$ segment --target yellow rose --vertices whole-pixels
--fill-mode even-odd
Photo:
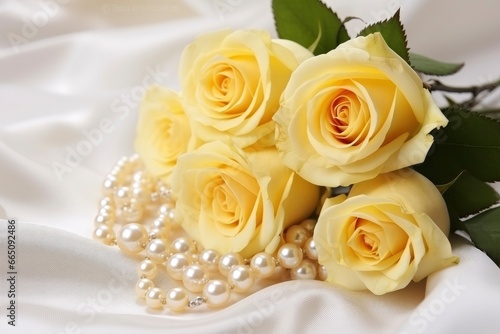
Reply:
[[[272,147],[259,150],[244,151],[219,141],[202,145],[195,151],[185,154],[180,157],[172,175],[172,189],[176,197],[176,219],[190,237],[199,242],[203,247],[215,249],[221,253],[238,252],[247,258],[261,251],[274,252],[280,241],[280,235],[285,228],[309,216],[315,208],[318,198],[319,188],[304,180],[281,163],[276,149]]]
[[[354,290],[368,289],[378,295],[404,288],[411,280],[418,281],[436,271],[458,262],[458,258],[452,255],[451,246],[447,237],[449,230],[449,219],[445,202],[436,187],[426,178],[412,170],[408,169],[379,175],[374,179],[362,182],[353,186],[348,196],[342,195],[326,200],[314,231],[314,238],[319,256],[318,261],[325,266],[328,273],[327,281],[341,285]]]
[[[193,132],[205,142],[229,138],[240,147],[246,147],[258,142],[263,145],[274,145],[274,123],[271,118],[279,108],[279,100],[291,74],[301,61],[313,55],[299,44],[289,41],[271,39],[269,32],[254,30],[225,30],[200,35],[192,44],[187,46],[182,55],[180,65],[181,84],[187,112],[192,120]]]
[[[429,91],[423,88],[422,82],[414,70],[387,45],[379,32],[365,37],[359,37],[344,43],[331,52],[304,61],[292,75],[282,97],[281,108],[274,117],[277,124],[277,146],[284,154],[285,164],[297,172],[305,179],[316,184],[334,187],[341,185],[345,186],[372,178],[381,173],[387,172],[423,162],[434,138],[428,133],[433,129],[447,124],[447,120],[433,100]]]
[[[194,143],[187,117],[184,112],[179,95],[171,90],[158,86],[152,86],[146,93],[141,105],[135,142],[135,150],[141,157],[148,171],[156,177],[158,177],[168,183],[170,175],[177,161],[178,156],[186,152],[191,145],[190,143]]]

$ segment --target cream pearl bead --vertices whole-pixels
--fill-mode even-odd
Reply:
[[[295,280],[299,279],[304,280],[312,280],[316,278],[316,276],[317,272],[316,267],[310,260],[304,259],[299,265],[291,269],[290,272],[291,278]]]
[[[146,228],[140,224],[132,223],[133,224],[128,224],[122,227],[117,238],[117,243],[119,247],[123,252],[128,253],[138,253],[144,249],[148,240],[148,234]]]
[[[175,210],[175,202],[171,201],[167,201],[167,202],[163,204],[159,207],[157,211],[158,215],[164,215],[170,217],[168,218],[173,218],[172,212]]]
[[[323,265],[318,265],[317,271],[317,275],[319,280],[324,281],[327,279],[328,275],[328,273],[325,266]]]
[[[112,208],[115,208],[115,204],[114,199],[110,196],[105,196],[100,200],[99,205],[101,207],[106,207],[108,206]]]
[[[262,278],[267,278],[271,277],[274,273],[276,265],[275,259],[269,254],[264,252],[262,252],[253,256],[250,263],[250,267],[257,277]]]
[[[106,245],[113,245],[116,241],[115,235],[114,232],[110,226],[104,225],[99,225],[94,231],[93,235],[93,239]]]
[[[116,207],[111,205],[100,206],[98,214],[105,215],[109,216],[113,218],[115,217]]]
[[[229,273],[232,267],[236,265],[240,265],[244,263],[244,260],[242,256],[238,253],[231,252],[221,256],[218,266],[219,270],[222,275],[227,276]]]
[[[165,303],[166,303],[166,295],[162,288],[155,287],[150,289],[146,292],[146,303],[147,303],[149,307],[156,308],[162,308]]]
[[[114,195],[115,189],[118,185],[118,181],[116,177],[111,175],[108,175],[104,181],[102,186],[102,190],[103,192],[106,196],[110,196]]]
[[[181,280],[183,275],[184,268],[193,264],[193,260],[190,256],[183,253],[179,253],[173,255],[168,258],[166,265],[166,269],[168,274],[173,278],[177,280]]]
[[[141,184],[135,183],[132,186],[131,193],[131,197],[135,199],[140,203],[143,205],[147,205],[150,201],[150,192],[149,190],[144,188]]]
[[[114,195],[115,202],[118,206],[122,206],[128,203],[130,199],[130,192],[128,187],[120,187],[116,189]]]
[[[161,239],[153,239],[147,244],[146,249],[146,253],[149,258],[154,262],[159,264],[165,262],[166,259],[169,252],[169,250],[167,244]]]
[[[307,230],[309,237],[313,235],[314,229],[316,225],[316,220],[312,219],[307,219],[303,221],[299,224],[299,225],[303,227]]]
[[[114,225],[115,221],[115,217],[111,215],[105,215],[101,213],[100,213],[95,217],[94,222],[95,226],[105,225],[110,226],[110,227]]]
[[[198,292],[202,291],[204,286],[208,281],[208,270],[200,265],[194,264],[184,268],[182,277],[182,281],[185,287],[189,290],[193,292]]]
[[[303,258],[303,254],[301,248],[295,244],[291,243],[286,243],[278,249],[277,257],[278,261],[281,266],[285,268],[290,269],[299,265]]]
[[[313,237],[310,237],[306,242],[304,246],[304,250],[307,257],[313,260],[317,260],[318,258],[318,253],[316,247],[315,241],[314,241]]]
[[[138,297],[143,298],[143,299],[146,298],[146,294],[150,289],[154,288],[154,284],[152,280],[148,278],[141,278],[137,283],[135,287],[135,291]]]
[[[207,268],[209,272],[213,273],[218,271],[219,270],[218,263],[219,265],[220,255],[216,250],[210,249],[204,249],[200,254],[198,258],[200,265],[202,265]]]
[[[196,246],[192,240],[188,238],[182,237],[175,239],[172,243],[171,248],[173,253],[192,253],[196,251]]]
[[[139,276],[144,276],[145,278],[152,279],[156,277],[158,270],[156,263],[149,259],[145,259],[139,263],[138,272]]]
[[[203,291],[203,296],[206,301],[207,305],[211,307],[217,308],[226,306],[230,299],[231,293],[231,289],[228,283],[221,280],[211,280],[204,286]]]
[[[170,310],[177,312],[180,312],[185,310],[188,306],[189,301],[189,297],[185,289],[177,287],[170,290],[167,294],[166,299],[166,303]]]
[[[169,216],[165,215],[160,215],[153,221],[152,226],[153,227],[155,227],[169,231],[171,230],[172,222],[171,218]]]
[[[130,223],[136,223],[140,221],[143,216],[144,211],[142,206],[135,199],[131,199],[128,203],[123,206],[122,211],[122,215],[125,220]]]
[[[130,167],[129,164],[129,157],[125,156],[123,156],[116,162],[115,166],[120,167],[126,167],[126,166]]]
[[[241,293],[247,292],[252,288],[255,281],[254,273],[252,271],[247,265],[235,265],[230,271],[228,275],[228,283],[233,287],[234,291]]]
[[[112,175],[120,179],[121,178],[123,178],[125,174],[125,170],[120,166],[116,165],[109,171],[109,173],[107,174]]]
[[[152,183],[153,181],[153,179],[151,175],[145,170],[138,170],[134,172],[132,178],[132,182],[144,184]],[[153,187],[150,189],[154,189],[154,186],[156,185],[152,184]]]
[[[288,228],[285,235],[285,239],[287,243],[293,243],[302,248],[309,236],[307,231],[305,227],[298,225],[293,225]]]

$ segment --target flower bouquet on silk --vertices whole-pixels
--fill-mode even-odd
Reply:
[[[328,282],[324,288],[367,290],[379,295],[405,288],[412,281],[421,281],[432,273],[459,264],[447,237],[458,230],[500,265],[500,208],[493,208],[500,196],[488,183],[500,180],[500,123],[474,108],[483,96],[497,87],[498,82],[476,87],[449,87],[432,78],[456,73],[464,64],[448,64],[409,52],[399,12],[386,21],[368,25],[355,36],[349,36],[344,24],[355,17],[341,19],[320,1],[274,0],[272,4],[279,39],[272,38],[270,32],[255,30],[224,30],[205,33],[184,48],[179,67],[181,93],[162,86],[150,86],[141,103],[135,143],[136,156],[120,158],[104,181],[104,194],[96,219],[95,240],[118,247],[139,260],[137,294],[151,307],[180,311],[202,305],[219,309],[231,303],[232,296],[244,296],[254,291],[258,280],[277,282],[290,279],[318,279]],[[435,91],[472,93],[472,97],[459,103],[446,96],[449,107],[438,108],[430,92]],[[158,271],[164,271],[178,285],[168,291],[154,284]]]

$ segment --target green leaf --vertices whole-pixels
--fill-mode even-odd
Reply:
[[[471,238],[475,245],[489,256],[496,264],[500,266],[500,207],[498,207],[484,212],[468,220],[464,221],[464,223]]]
[[[344,25],[337,15],[327,6],[319,0],[273,0],[272,5],[277,32],[280,38],[291,40],[296,42],[307,48],[312,47],[316,43],[313,53],[316,55],[326,53],[334,49],[340,44],[350,39]]]
[[[455,73],[459,71],[464,65],[464,63],[447,63],[443,62],[421,55],[413,53],[409,53],[410,62],[413,68],[418,72],[429,75],[441,76],[450,75]]]
[[[358,36],[366,36],[376,32],[380,32],[389,47],[405,60],[406,62],[410,64],[409,52],[407,46],[406,35],[402,24],[400,20],[400,15],[398,10],[393,17],[387,20],[370,25],[361,31]]]
[[[482,210],[487,208],[498,202],[500,195],[491,186],[484,182],[479,180],[467,172],[463,172],[447,190],[443,195],[449,210],[453,210],[459,217],[465,217],[469,215],[478,213]]]
[[[446,127],[433,132],[434,144],[431,148],[424,163],[415,168],[430,179],[436,184],[444,184],[449,182],[465,170],[479,180],[486,182],[500,181],[500,122],[477,113],[462,109],[451,108],[442,110],[449,122]]]
[[[458,179],[465,171],[464,171],[461,173],[455,178],[451,181],[447,183],[443,184],[437,184],[435,185],[438,190],[439,190],[441,194],[444,194]]]
[[[477,113],[461,109],[444,109],[443,112],[449,120],[447,127],[433,132],[435,142],[428,154],[424,163],[414,167],[418,171],[431,180],[436,185],[449,185],[443,196],[446,200],[450,213],[453,209],[459,217],[464,217],[490,207],[499,201],[499,194],[486,183],[500,180],[500,123]]]

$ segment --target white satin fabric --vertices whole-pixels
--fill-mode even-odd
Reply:
[[[134,294],[137,260],[123,256],[117,249],[98,244],[90,239],[103,176],[120,156],[131,154],[139,100],[145,86],[155,82],[175,89],[179,87],[177,68],[182,48],[202,32],[225,27],[274,29],[269,0],[105,1],[85,0],[0,1],[0,218],[17,218],[17,327],[7,326],[7,222],[0,220],[0,333],[325,333],[497,333],[500,328],[500,270],[488,257],[458,236],[452,238],[454,253],[461,258],[460,264],[433,274],[425,281],[383,296],[375,296],[367,292],[355,292],[317,281],[286,282],[266,287],[222,310],[199,309],[182,314],[150,310]],[[498,5],[495,0],[444,0],[439,2],[427,1],[403,3],[401,12],[412,50],[448,61],[466,61],[466,67],[458,75],[442,80],[454,84],[480,84],[500,77],[498,62],[500,51]],[[368,23],[387,18],[400,4],[400,0],[327,1],[343,17],[354,14]],[[347,24],[352,33],[358,30],[363,23],[354,20]],[[484,102],[499,105],[499,93]],[[164,288],[173,283],[163,276],[158,280]]]

